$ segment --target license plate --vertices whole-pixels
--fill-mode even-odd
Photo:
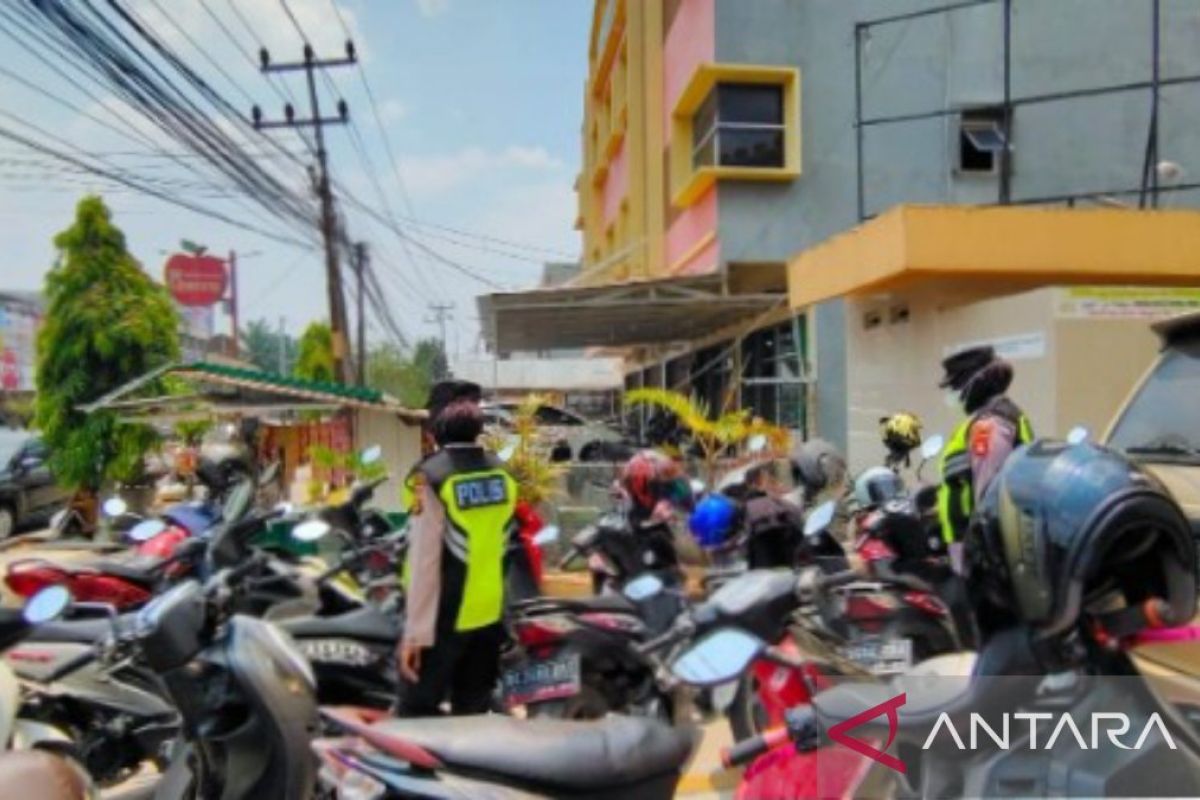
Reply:
[[[862,666],[877,675],[892,675],[906,671],[912,664],[912,641],[908,638],[886,639],[888,640],[872,639],[856,642],[841,649],[842,656]]]
[[[581,684],[581,674],[580,657],[578,653],[567,653],[544,661],[528,662],[508,670],[503,676],[503,686],[506,705],[511,707],[536,702],[573,696],[579,692]]]

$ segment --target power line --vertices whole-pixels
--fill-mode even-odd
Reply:
[[[77,166],[84,171],[101,176],[145,194],[153,196],[171,204],[282,243],[303,248],[310,248],[311,244],[295,239],[279,235],[235,219],[224,214],[187,201],[102,168],[87,164],[72,156],[41,144],[0,126],[0,137]]]

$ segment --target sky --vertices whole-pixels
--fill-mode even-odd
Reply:
[[[383,131],[355,67],[328,71],[335,87],[318,85],[324,113],[332,113],[337,96],[346,99],[356,127],[332,126],[325,130],[332,174],[351,194],[381,213],[397,216],[404,230],[426,246],[418,249],[354,208],[345,210],[350,237],[367,241],[393,314],[410,340],[437,333],[427,310],[428,303],[454,304],[447,349],[466,354],[478,346],[475,295],[492,290],[467,273],[481,275],[503,288],[536,284],[543,260],[575,260],[579,249],[573,181],[578,169],[588,27],[592,3],[579,0],[285,0],[289,9],[321,58],[342,55],[345,36],[334,5],[353,36]],[[90,190],[106,198],[135,258],[158,280],[168,254],[186,238],[219,253],[239,252],[238,285],[242,320],[284,318],[291,333],[326,314],[323,254],[274,241],[78,172],[68,173],[22,146],[0,137],[0,289],[38,289],[56,257],[52,236],[71,223],[75,202]],[[60,59],[54,60],[66,79],[25,49],[32,39],[10,18],[0,17],[0,126],[60,149],[79,148],[142,174],[191,181],[168,192],[285,233],[285,226],[204,186],[166,158],[151,155],[145,137],[174,154],[183,149],[102,87],[90,83]],[[281,118],[283,103],[268,81],[303,96],[303,73],[269,79],[253,68],[252,54],[266,44],[275,63],[301,57],[303,42],[280,0],[123,0],[124,4],[230,102],[248,112],[252,100],[261,104],[265,118]],[[308,186],[303,167],[283,158],[255,132],[227,121],[222,126],[260,154],[279,176],[299,188]],[[310,158],[294,131],[268,134],[287,149]],[[383,339],[383,328],[371,320],[371,339]]]

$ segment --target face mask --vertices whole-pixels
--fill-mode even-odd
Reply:
[[[961,401],[958,393],[953,391],[946,391],[943,395],[943,401],[946,406],[947,407],[954,410],[961,410]]]

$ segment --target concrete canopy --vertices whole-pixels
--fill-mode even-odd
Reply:
[[[504,352],[597,346],[625,346],[690,341],[741,322],[785,303],[785,293],[760,286],[743,286],[744,291],[735,291],[725,273],[709,274],[611,285],[546,289],[479,296],[478,303],[484,334],[494,352]]]
[[[799,309],[831,298],[884,293],[934,281],[948,293],[977,291],[986,294],[1004,294],[1044,286],[1082,284],[1093,285],[1200,286],[1200,212],[1188,210],[1142,210],[1119,208],[1076,209],[1016,206],[896,206],[880,216],[797,254],[787,266],[790,306]]]

